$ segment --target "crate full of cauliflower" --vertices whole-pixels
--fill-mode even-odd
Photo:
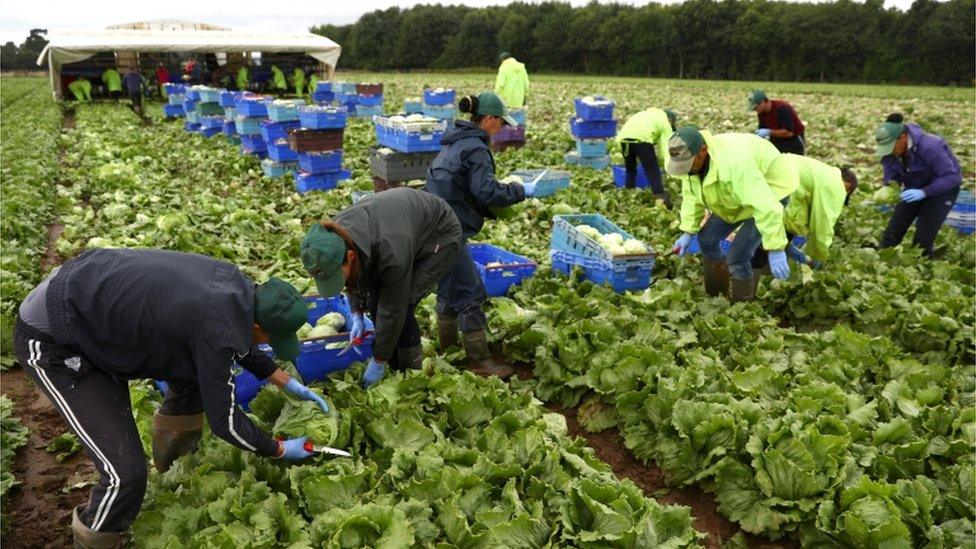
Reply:
[[[593,282],[610,284],[616,291],[638,290],[648,288],[654,264],[654,254],[648,246],[599,214],[555,215],[550,250],[550,257],[554,270],[568,274],[576,267],[581,268],[585,277]]]
[[[369,318],[365,318],[365,326],[368,333],[362,344],[346,353],[340,354],[350,344],[348,327],[351,310],[347,297],[340,295],[330,298],[324,298],[317,296],[306,296],[305,300],[308,308],[308,322],[297,331],[300,353],[295,362],[296,368],[306,382],[324,379],[331,372],[341,371],[353,363],[367,360],[371,357],[373,338],[372,333],[373,325]]]

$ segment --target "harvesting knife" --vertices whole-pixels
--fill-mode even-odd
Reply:
[[[343,457],[353,457],[349,452],[326,446],[320,446],[314,445],[312,441],[306,441],[303,446],[303,449],[307,452],[323,453]]]
[[[353,339],[343,350],[339,352],[336,356],[341,356],[347,353],[348,351],[353,350],[359,355],[362,356],[362,352],[360,351],[358,347],[363,344],[366,338],[373,333],[372,329],[364,332],[362,336]]]

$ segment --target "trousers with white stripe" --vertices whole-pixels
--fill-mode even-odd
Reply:
[[[127,381],[114,379],[97,368],[92,368],[89,362],[78,353],[56,344],[50,336],[31,327],[17,318],[14,334],[14,349],[18,361],[63,417],[69,429],[79,438],[100,476],[98,484],[93,487],[87,506],[79,512],[80,520],[92,530],[104,532],[121,532],[127,530],[138,514],[145,494],[147,475],[147,461],[133,417]]]

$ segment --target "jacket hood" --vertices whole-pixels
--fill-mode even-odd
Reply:
[[[450,145],[463,139],[470,138],[476,138],[482,141],[487,145],[490,140],[489,135],[484,131],[471,122],[462,120],[456,120],[447,130],[441,141],[442,145]]]
[[[924,132],[920,126],[916,124],[909,123],[905,125],[905,130],[908,134],[914,145],[918,144]]]

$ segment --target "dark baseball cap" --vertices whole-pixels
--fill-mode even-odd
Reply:
[[[347,249],[346,244],[340,235],[325,228],[320,223],[315,223],[306,234],[302,241],[300,249],[302,262],[309,274],[313,276],[320,296],[325,297],[331,297],[339,294],[345,285],[345,279],[342,268]]]
[[[691,170],[694,158],[705,144],[704,139],[699,129],[694,126],[686,126],[677,130],[668,141],[669,151],[669,158],[666,169],[667,173],[674,176],[680,176],[687,175]]]
[[[747,110],[752,111],[761,103],[768,100],[767,96],[763,90],[754,90],[749,94],[748,101],[748,106]]]
[[[254,322],[269,334],[269,343],[278,359],[289,361],[293,360],[299,355],[299,346],[296,331],[308,321],[306,304],[300,293],[290,283],[272,276],[267,282],[256,286],[254,296],[255,307]]]

